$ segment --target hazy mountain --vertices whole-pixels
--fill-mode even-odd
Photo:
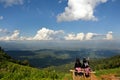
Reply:
[[[74,49],[87,48],[102,49],[118,49],[116,50],[120,49],[120,41],[113,40],[111,41],[104,40],[100,41],[96,40],[92,41],[94,40],[88,41],[66,41],[62,40],[64,41],[0,41],[0,46],[4,48],[6,50],[32,50],[47,49],[66,49],[64,50],[68,49],[66,50],[70,49]]]

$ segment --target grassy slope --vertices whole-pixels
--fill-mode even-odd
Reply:
[[[113,69],[108,69],[96,71],[96,74],[97,76],[110,74],[115,74],[120,76],[119,72],[120,74],[120,68],[115,68]]]
[[[107,76],[109,78],[113,76],[118,77],[120,77],[120,66],[119,68],[109,69],[102,70],[96,71],[95,75],[96,75],[99,80],[102,80],[101,78],[103,77],[101,76]],[[107,78],[106,80],[108,80]],[[118,80],[118,79],[117,78],[117,80]]]
[[[46,69],[42,70],[26,66],[24,66],[10,62],[6,61],[2,62],[0,62],[0,80],[62,80],[64,79],[69,80],[73,79],[71,78],[71,74],[66,72],[65,74],[61,73],[56,73],[56,72],[49,69]],[[95,75],[100,78],[102,76],[100,75],[105,75],[114,74],[118,75],[119,72],[120,74],[120,68],[116,68],[114,69],[109,69],[96,71]]]
[[[0,80],[63,80],[61,79],[65,76],[64,75],[63,73],[58,73],[54,70],[46,69],[42,70],[44,69],[39,70],[41,69],[34,68],[27,66],[20,65],[19,62],[13,59],[5,53],[4,52],[3,50],[0,50]]]
[[[56,80],[60,80],[58,79],[62,80],[62,78],[64,75],[65,74],[59,73],[59,76],[55,71],[43,70],[42,70],[26,66],[24,66],[10,62],[6,61],[2,62],[0,62],[0,80],[51,80],[55,79]]]

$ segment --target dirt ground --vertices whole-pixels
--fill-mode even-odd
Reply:
[[[82,77],[76,77],[72,80],[120,80],[120,77],[117,77],[113,74],[105,75],[101,75],[99,78],[94,75],[96,74],[90,74],[92,75],[88,78]]]
[[[99,77],[95,77],[97,76],[93,73],[92,72],[89,78],[85,78],[84,76],[75,76],[74,74],[74,70],[71,70],[72,74],[71,77],[72,75],[73,80],[120,80],[120,77],[118,77],[114,74],[102,75],[98,78]],[[67,80],[66,78],[65,80]]]
[[[103,75],[101,76],[101,80],[120,80],[120,77],[116,77],[114,74],[111,74],[107,75]]]

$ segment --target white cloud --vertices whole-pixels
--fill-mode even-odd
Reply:
[[[72,34],[74,33],[71,34],[67,34],[69,35],[65,36],[65,40],[102,40],[106,39],[109,40],[113,39],[112,31],[110,31],[106,34],[100,34],[89,32],[85,34],[84,33]]]
[[[114,32],[110,31],[106,34],[102,34],[92,33],[87,33],[85,39],[86,40],[93,40],[95,38],[96,39],[97,38],[102,40],[106,39],[107,40],[112,40],[113,38],[113,33]]]
[[[64,38],[67,40],[75,40],[76,35],[74,34],[69,34]]]
[[[16,30],[11,34],[13,35],[8,36],[0,37],[0,40],[19,40],[19,34],[20,34],[18,30]]]
[[[34,36],[28,37],[24,36],[20,36],[20,31],[18,30],[13,31],[12,33],[10,32],[6,29],[0,29],[0,35],[3,34],[5,35],[3,36],[4,35],[0,36],[0,40],[4,40],[2,41],[7,40],[81,40],[79,41],[84,40],[111,40],[113,39],[113,35],[112,33],[114,32],[110,31],[106,34],[99,34],[90,32],[86,33],[87,34],[80,32],[82,33],[73,34],[75,33],[70,33],[66,34],[63,30],[55,30],[57,31],[45,28],[41,28],[41,29],[37,31],[37,32]]]
[[[23,0],[0,0],[0,3],[3,3],[5,7],[9,7],[13,5],[22,5],[24,3]]]
[[[41,28],[43,29],[40,29],[34,37],[33,39],[36,40],[58,40],[63,37],[61,37],[64,33],[65,32],[61,30],[57,31],[52,30],[45,28]]]
[[[95,33],[90,33],[90,32],[86,34],[82,33],[75,34],[71,33],[73,34],[67,34],[69,35],[65,36],[65,40],[94,40],[92,39],[98,37],[103,36],[103,35]]]
[[[10,35],[10,40],[14,40],[18,39],[19,35],[20,34],[18,30],[15,30],[11,36]]]
[[[3,16],[0,16],[0,20],[3,20]]]
[[[85,33],[77,33],[79,34],[74,35],[76,34],[68,34],[66,37],[65,35],[65,40],[83,40],[85,35],[83,34]]]
[[[57,15],[57,20],[58,22],[67,21],[82,20],[93,20],[93,21],[98,19],[94,16],[94,11],[95,7],[101,3],[104,3],[108,1],[106,0],[68,0],[68,6],[66,7],[64,12],[60,14]]]
[[[86,36],[85,40],[86,39],[87,40],[91,40],[95,34],[93,33],[87,33]]]
[[[113,32],[111,31],[110,31],[106,34],[106,38],[104,39],[111,40],[113,39],[113,34],[112,36]]]
[[[92,40],[94,38],[100,37],[105,35],[94,33],[89,32],[88,34],[87,32],[85,39],[88,40]]]
[[[35,36],[31,37],[19,36],[20,35],[20,31],[18,30],[13,31],[12,35],[11,33],[9,34],[7,34],[7,36],[0,37],[0,40],[59,40],[63,39],[64,32],[65,31],[61,30],[56,31],[45,28],[41,28],[43,29],[38,30]],[[0,29],[0,32],[6,32],[6,30],[4,29]]]

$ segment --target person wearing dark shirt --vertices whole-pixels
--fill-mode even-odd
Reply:
[[[90,75],[91,69],[89,65],[89,60],[85,58],[83,58],[83,62],[82,67],[84,69],[85,73],[85,77],[89,77]]]
[[[82,64],[80,62],[79,58],[76,58],[75,67],[74,65],[75,73],[76,77],[77,75],[82,76],[83,75],[82,70]]]
[[[89,60],[88,60],[85,58],[83,58],[83,61],[82,68],[87,68],[85,67],[89,66]]]

